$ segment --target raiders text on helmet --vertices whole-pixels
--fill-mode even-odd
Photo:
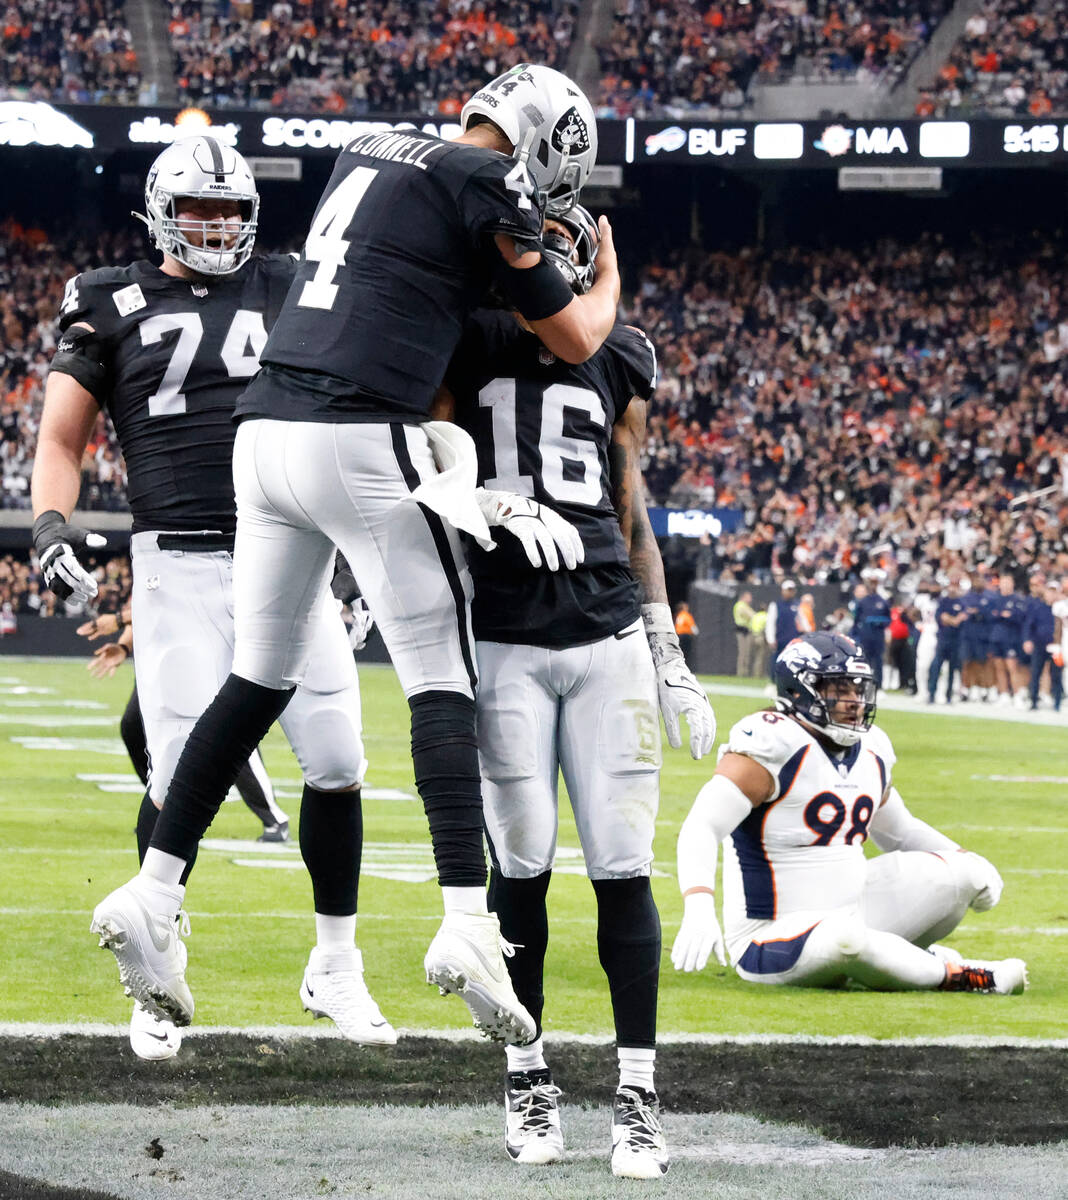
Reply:
[[[597,129],[592,107],[581,89],[565,75],[549,67],[521,63],[484,86],[462,107],[461,124],[464,131],[485,120],[498,126],[513,145],[513,155],[524,164],[546,200],[546,212],[555,215],[572,208],[597,159]]]
[[[133,214],[146,223],[156,247],[198,273],[213,275],[230,274],[245,264],[253,251],[256,235],[259,198],[255,182],[248,165],[240,154],[207,135],[194,135],[176,141],[159,155],[149,171],[145,191],[146,215]],[[237,201],[240,207],[240,223],[236,228],[237,236],[231,245],[209,245],[209,239],[219,237],[218,221],[205,221],[191,224],[202,233],[204,245],[194,245],[185,235],[191,231],[189,218],[184,218],[180,229],[175,202],[179,197],[212,198]]]

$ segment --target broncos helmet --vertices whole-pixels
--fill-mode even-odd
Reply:
[[[588,211],[580,205],[576,205],[564,213],[547,216],[547,221],[563,226],[567,233],[550,227],[543,230],[542,245],[544,255],[563,276],[573,291],[580,296],[587,293],[593,285],[596,259],[599,247],[599,237],[596,224]]]
[[[841,633],[818,632],[793,639],[777,657],[774,670],[778,709],[797,718],[801,723],[843,747],[852,746],[873,723],[876,710],[876,685],[872,668],[857,643]],[[829,685],[835,682],[852,685],[853,697],[828,695]],[[853,706],[853,720],[845,720],[840,710],[843,705]]]
[[[256,237],[259,197],[254,178],[247,163],[240,154],[207,135],[198,134],[177,140],[159,155],[150,168],[145,189],[146,214],[133,213],[147,225],[154,243],[159,249],[198,273],[213,275],[230,274],[244,265],[252,254]],[[235,243],[229,247],[198,246],[189,241],[179,223],[175,201],[176,197],[215,198],[237,201],[240,207],[240,222]],[[218,232],[217,221],[200,222],[204,235]]]
[[[572,208],[596,161],[598,145],[596,121],[591,104],[577,84],[554,68],[522,62],[483,86],[463,106],[460,119],[463,132],[480,123],[489,122],[497,126],[513,145],[513,157],[524,165],[546,201],[546,212],[556,215]]]

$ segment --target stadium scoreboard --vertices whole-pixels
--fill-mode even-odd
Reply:
[[[833,168],[867,166],[1003,167],[1068,164],[1068,120],[974,119],[967,120],[877,119],[866,120],[682,121],[629,119],[599,120],[599,164],[609,166],[686,164],[743,169]],[[189,132],[208,132],[246,155],[334,155],[353,138],[370,131],[415,128],[450,138],[460,132],[456,118],[421,115],[384,118],[302,114],[226,109],[53,105],[43,101],[7,101],[0,104],[0,148],[40,146],[103,153],[140,148],[153,153]]]

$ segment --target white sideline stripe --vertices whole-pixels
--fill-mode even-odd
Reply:
[[[976,774],[972,774],[971,780],[1017,783],[1056,784],[1068,784],[1068,776],[1030,775],[977,774]]]
[[[658,1032],[657,1045],[790,1045],[900,1047],[1033,1048],[1068,1049],[1068,1038],[1052,1039],[1040,1038],[957,1035],[940,1038],[926,1037],[882,1039],[864,1035],[824,1036],[820,1035],[679,1033]],[[183,1039],[221,1035],[241,1035],[282,1040],[310,1038],[333,1040],[345,1040],[335,1027],[280,1026],[194,1026],[183,1031]],[[127,1036],[129,1023],[52,1024],[27,1022],[0,1023],[0,1037],[56,1038],[73,1035],[96,1037]],[[454,1029],[420,1029],[400,1027],[397,1032],[403,1037],[429,1038],[459,1043],[484,1041],[482,1035],[472,1028]],[[614,1045],[614,1036],[553,1031],[545,1034],[547,1044],[595,1045]]]
[[[972,832],[1005,833],[1014,834],[1018,833],[1037,834],[1068,834],[1068,827],[1004,826],[990,826],[962,824],[955,826],[955,828]]]
[[[909,713],[923,716],[954,717],[1048,726],[1068,726],[1068,710],[1057,713],[1050,709],[1041,709],[1035,712],[966,701],[957,702],[951,705],[930,705],[923,699],[904,696],[887,695],[878,701],[879,710]],[[703,682],[704,690],[710,694],[752,698],[761,701],[769,700],[764,687]]]
[[[18,725],[57,729],[75,727],[103,726],[112,727],[117,718],[112,716],[102,716],[98,717],[60,714],[53,716],[41,714],[18,714],[0,713],[0,724]]]
[[[44,709],[67,708],[110,711],[107,704],[99,701],[68,699],[36,700],[32,699],[1,699],[0,707],[7,708],[31,708]]]

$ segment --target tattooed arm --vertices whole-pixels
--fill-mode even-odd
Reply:
[[[647,402],[635,396],[614,426],[609,450],[612,497],[634,573],[642,589],[642,604],[668,603],[662,558],[652,530],[645,503],[640,457],[646,434]]]

